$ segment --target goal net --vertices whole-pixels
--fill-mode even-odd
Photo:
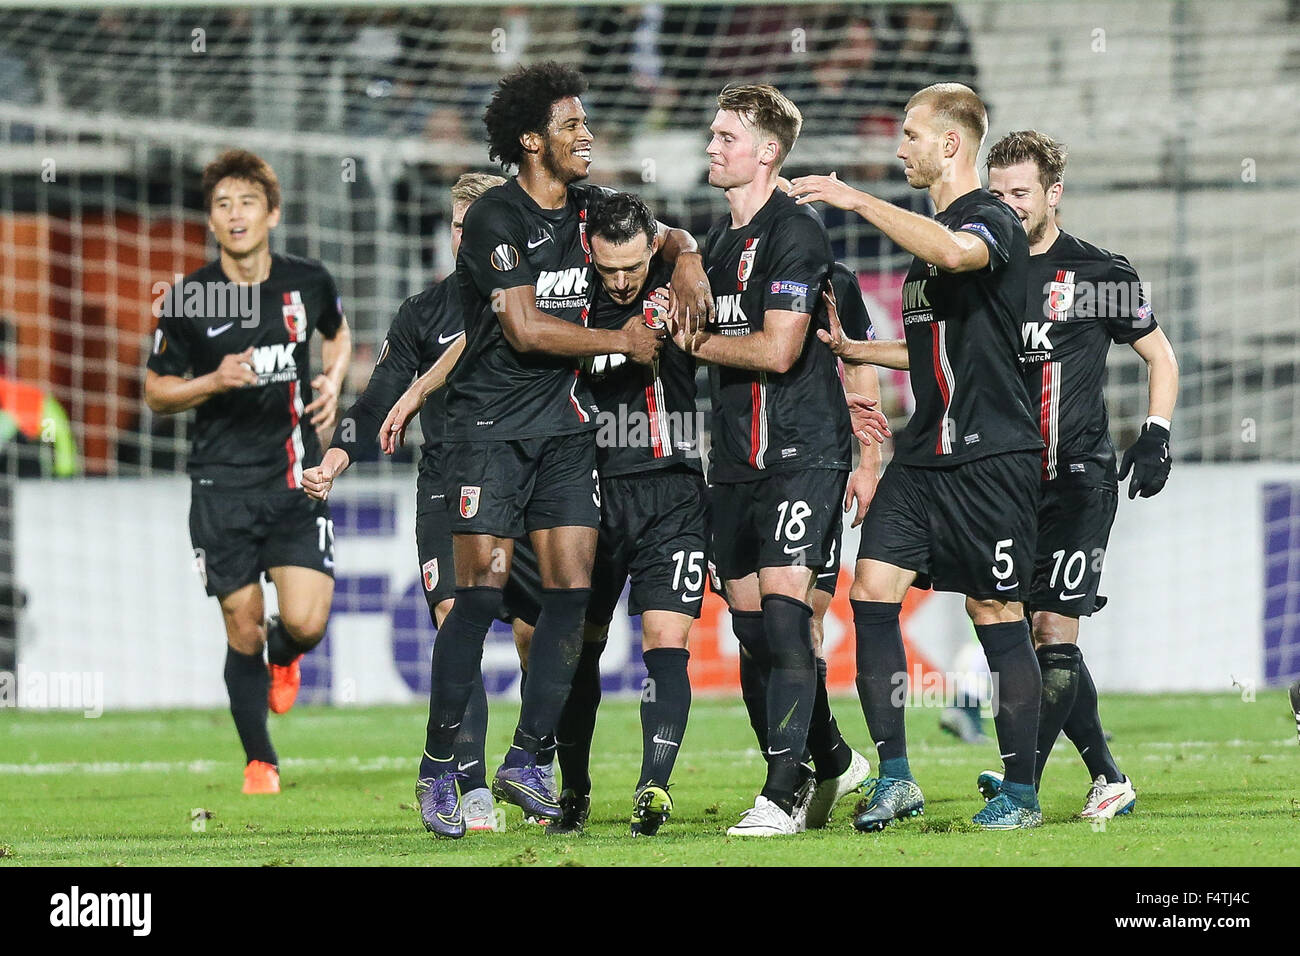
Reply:
[[[157,288],[214,257],[199,188],[199,170],[224,147],[244,146],[268,158],[283,184],[284,212],[274,248],[322,260],[339,282],[357,348],[344,406],[362,387],[399,302],[451,269],[448,186],[463,170],[489,170],[480,113],[498,78],[516,65],[554,58],[581,67],[591,84],[585,102],[596,137],[592,180],[641,192],[661,219],[703,235],[726,206],[705,181],[704,147],[718,89],[734,80],[774,82],[802,108],[806,124],[784,173],[829,172],[916,211],[929,212],[927,197],[908,188],[895,158],[903,105],[914,91],[937,80],[971,84],[990,104],[990,142],[1010,129],[1041,128],[1069,146],[1063,227],[1134,262],[1177,353],[1182,373],[1170,486],[1159,499],[1120,511],[1137,544],[1108,568],[1155,576],[1156,598],[1097,628],[1169,631],[1149,655],[1181,652],[1176,629],[1189,622],[1207,647],[1237,624],[1232,613],[1207,616],[1194,591],[1249,612],[1256,651],[1211,653],[1208,669],[1279,681],[1300,673],[1296,517],[1300,454],[1300,179],[1294,161],[1300,141],[1300,12],[1294,3],[1110,2],[851,4],[322,5],[108,5],[97,10],[58,2],[0,8],[0,321],[4,380],[36,390],[11,407],[0,534],[0,670],[14,653],[14,519],[39,541],[68,538],[70,551],[46,553],[33,568],[75,567],[110,591],[156,571],[151,551],[184,552],[183,511],[155,533],[150,514],[79,512],[113,481],[180,483],[188,447],[187,416],[154,416],[141,401]],[[880,336],[900,335],[898,291],[910,257],[857,217],[824,209],[837,257],[856,269]],[[1128,446],[1146,414],[1146,369],[1131,348],[1111,349],[1107,393],[1116,445]],[[41,491],[47,515],[14,515],[17,474],[69,478],[64,491]],[[905,374],[882,372],[886,408],[899,428],[911,410]],[[87,558],[74,549],[80,520],[101,522],[109,553]],[[1160,685],[1125,671],[1134,663],[1120,654],[1097,678],[1140,689]],[[40,618],[31,642],[57,642],[77,624],[53,614]],[[379,481],[413,475],[410,455],[358,471]],[[427,659],[423,643],[397,668],[414,688]],[[341,592],[356,607],[384,601],[354,582]],[[139,628],[126,618],[95,626],[128,635]],[[1210,671],[1198,671],[1179,686],[1215,686]],[[17,583],[47,603],[42,580]],[[1225,573],[1238,592],[1208,590]],[[419,614],[412,626],[426,641],[433,631]]]

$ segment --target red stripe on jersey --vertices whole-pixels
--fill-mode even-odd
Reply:
[[[932,327],[932,357],[934,374],[939,388],[944,407],[944,416],[940,423],[939,433],[936,448],[936,454],[945,454],[944,437],[951,397],[949,387],[943,367],[944,357],[941,350],[940,340],[941,330],[937,322]]]
[[[751,416],[751,454],[749,460],[750,466],[759,468],[758,458],[760,453],[761,401],[761,395],[760,384],[756,381],[751,384],[751,397],[752,401]]]
[[[577,400],[574,392],[579,379],[579,372],[575,370],[575,381],[571,387],[569,397],[571,405],[577,414],[580,420],[585,423],[590,421],[590,417],[581,406]]]
[[[300,487],[295,479],[295,465],[298,459],[294,440],[295,434],[299,426],[299,417],[297,413],[296,404],[298,381],[289,381],[288,386],[289,400],[290,432],[286,442],[286,449],[288,465],[286,473],[286,483],[288,488],[293,489]],[[288,299],[287,292],[284,298]]]
[[[666,456],[659,430],[659,412],[655,397],[655,390],[653,381],[645,389],[652,449],[654,458],[660,458]]]
[[[1042,453],[1042,478],[1047,481],[1050,477],[1052,448],[1051,438],[1052,424],[1052,405],[1051,401],[1052,389],[1052,362],[1043,362],[1042,367],[1042,384],[1040,394],[1040,432],[1044,442],[1044,449]]]

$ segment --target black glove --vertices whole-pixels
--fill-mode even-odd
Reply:
[[[1128,498],[1133,499],[1139,495],[1144,498],[1152,497],[1163,488],[1168,478],[1172,462],[1168,444],[1169,431],[1160,425],[1150,422],[1145,424],[1137,441],[1126,450],[1122,459],[1119,477],[1121,483],[1133,470],[1133,477],[1129,484]]]

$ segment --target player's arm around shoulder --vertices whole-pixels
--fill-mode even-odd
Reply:
[[[690,232],[668,226],[657,221],[661,258],[673,266],[670,288],[673,301],[685,307],[689,331],[697,332],[716,318],[716,308],[704,265],[702,250]]]
[[[639,316],[632,317],[622,329],[609,330],[593,329],[570,323],[537,309],[535,305],[535,286],[529,285],[500,290],[494,296],[493,304],[501,324],[503,333],[512,348],[520,352],[539,352],[566,357],[577,358],[616,353],[623,354],[639,364],[650,364],[658,353],[663,333],[646,326]]]
[[[792,181],[786,192],[802,204],[819,201],[860,215],[906,251],[946,272],[964,272],[982,269],[989,265],[989,249],[979,240],[950,229],[936,220],[901,208],[840,181],[834,172],[827,176],[803,176]]]

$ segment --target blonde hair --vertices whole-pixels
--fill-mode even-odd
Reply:
[[[451,196],[454,204],[466,203],[471,204],[483,195],[489,189],[507,182],[502,176],[477,172],[463,173],[451,188]]]
[[[717,102],[721,110],[736,113],[761,132],[776,139],[780,147],[775,165],[778,170],[789,154],[801,130],[803,117],[797,107],[774,87],[767,85],[737,85],[724,88],[718,95]]]
[[[981,98],[969,87],[958,83],[937,83],[920,90],[910,98],[905,108],[909,111],[917,106],[930,106],[937,117],[945,123],[955,125],[975,135],[976,149],[986,136],[988,129],[987,111]]]

